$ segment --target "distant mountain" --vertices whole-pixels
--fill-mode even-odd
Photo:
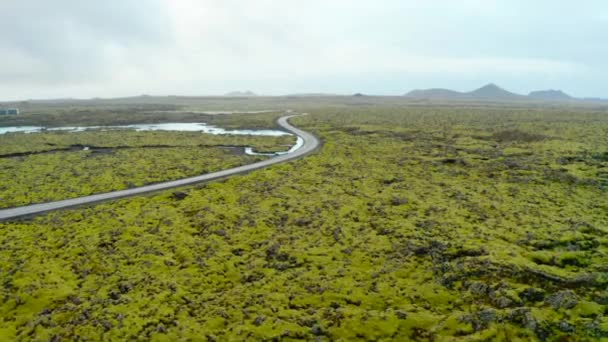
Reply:
[[[415,90],[405,95],[408,97],[428,99],[485,99],[515,100],[525,98],[524,96],[509,92],[510,91],[505,90],[494,84],[491,83],[478,89],[468,92],[460,92],[447,89],[438,88],[422,90]]]
[[[496,99],[520,99],[524,97],[524,96],[513,93],[503,89],[496,85],[492,83],[484,86],[480,88],[465,94],[473,98]]]
[[[542,90],[540,91],[535,91],[531,92],[528,96],[531,98],[543,100],[570,100],[574,98],[560,90]]]
[[[251,91],[247,90],[248,91],[235,91],[225,94],[225,96],[234,97],[253,97],[257,96],[256,94]]]
[[[344,96],[344,95],[328,93],[295,93],[291,94],[288,94],[283,96],[290,97],[333,97]]]
[[[490,83],[478,89],[468,92],[460,92],[447,89],[436,88],[432,89],[414,90],[404,95],[407,97],[419,99],[436,100],[449,100],[472,101],[476,100],[517,101],[563,101],[568,100],[572,101],[593,102],[606,102],[607,100],[596,98],[576,98],[571,96],[560,90],[544,90],[534,91],[527,95],[522,95],[510,92],[492,83]]]

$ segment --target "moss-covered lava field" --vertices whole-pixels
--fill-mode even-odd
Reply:
[[[600,108],[469,106],[417,106],[362,104],[355,106],[306,107],[310,115],[291,120],[295,125],[318,135],[324,144],[316,154],[296,161],[216,182],[49,214],[0,224],[0,340],[70,341],[121,340],[143,341],[350,340],[487,341],[591,341],[608,339],[608,111]],[[149,182],[149,158],[169,158],[130,148],[123,157],[142,161],[131,164],[130,182]],[[234,156],[214,151],[215,166],[242,162]],[[2,164],[3,187],[17,193],[24,183],[9,184],[10,171]],[[45,173],[32,165],[24,176],[28,184]],[[188,161],[156,165],[159,170],[190,167]],[[183,156],[191,146],[178,145],[161,152]],[[119,163],[122,152],[107,157]],[[272,115],[267,115],[267,127],[272,127]]]

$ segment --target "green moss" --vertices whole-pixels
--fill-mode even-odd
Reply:
[[[582,301],[575,306],[572,310],[573,315],[577,316],[586,317],[591,317],[596,318],[594,317],[600,316],[604,313],[606,309],[605,305],[602,305],[594,302]]]
[[[38,338],[138,340],[276,340],[502,340],[519,341],[568,339],[593,340],[605,338],[605,297],[607,254],[608,200],[605,188],[593,182],[596,173],[607,166],[601,161],[583,156],[607,151],[608,115],[588,110],[489,108],[437,108],[382,106],[349,108],[337,106],[309,111],[313,114],[293,121],[323,138],[324,148],[305,159],[221,181],[184,189],[188,196],[180,201],[169,192],[48,214],[27,221],[2,223],[0,230],[0,275],[2,280],[0,333],[12,339]],[[499,142],[489,139],[497,132],[516,130],[549,137],[532,142],[520,141]],[[582,162],[560,171],[559,157],[582,156]]]
[[[0,168],[6,171],[0,174],[0,207],[10,207],[112,191],[193,176],[250,163],[263,159],[265,157],[238,155],[238,149],[222,148],[220,145],[253,146],[258,150],[285,150],[292,143],[293,137],[268,137],[218,136],[196,133],[154,132],[126,132],[114,132],[53,133],[0,135],[1,149],[7,152],[29,152],[42,151],[76,145],[80,147],[71,151],[64,151],[29,155],[18,157],[0,158]],[[82,146],[98,146],[90,150],[84,152]]]

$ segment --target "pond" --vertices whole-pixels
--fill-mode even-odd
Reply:
[[[199,132],[210,134],[248,135],[267,136],[274,136],[289,135],[291,134],[280,130],[230,130],[202,123],[163,123],[161,124],[138,124],[114,126],[87,126],[65,127],[55,127],[23,126],[0,127],[0,134],[13,133],[35,133],[59,131],[74,132],[80,132],[92,130],[99,130],[103,131],[124,129],[128,130],[143,131],[176,131]]]
[[[198,132],[217,135],[242,135],[265,136],[283,136],[292,134],[279,130],[275,130],[265,129],[261,130],[239,129],[232,130],[205,124],[206,123],[162,123],[160,124],[138,124],[114,126],[84,126],[56,127],[22,126],[0,127],[0,134],[13,133],[21,133],[30,134],[48,132],[55,132],[59,131],[75,133],[89,131],[131,130],[140,131],[169,131]],[[250,147],[245,148],[246,155],[263,155],[272,156],[285,154],[293,152],[300,148],[303,144],[303,140],[298,136],[297,143],[287,151],[272,153],[257,153]]]

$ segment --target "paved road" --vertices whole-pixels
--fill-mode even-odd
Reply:
[[[98,202],[139,195],[146,193],[174,188],[197,183],[214,180],[263,168],[276,164],[285,162],[302,157],[312,152],[320,146],[319,140],[312,134],[299,129],[289,124],[288,121],[290,118],[302,115],[303,114],[296,114],[282,117],[278,119],[277,123],[284,129],[302,138],[304,144],[297,150],[291,153],[274,157],[266,160],[251,164],[193,177],[172,181],[154,184],[131,189],[111,192],[70,199],[0,210],[0,220],[5,220],[25,216],[29,216],[55,210],[90,204]]]

